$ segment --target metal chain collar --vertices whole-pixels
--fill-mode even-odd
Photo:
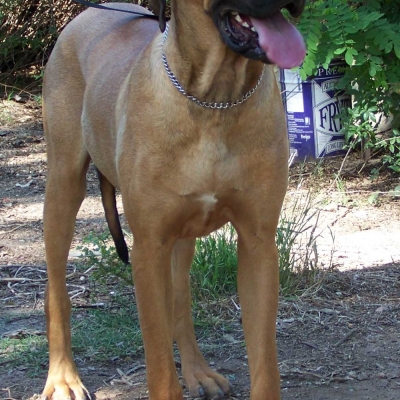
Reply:
[[[250,98],[257,89],[263,77],[264,71],[264,67],[259,78],[256,85],[249,91],[239,100],[233,102],[219,103],[210,103],[201,101],[194,96],[188,94],[179,83],[177,79],[171,70],[167,61],[166,56],[164,52],[164,45],[166,40],[168,36],[169,28],[169,24],[166,24],[166,28],[163,36],[162,47],[162,60],[167,74],[173,84],[177,89],[181,93],[189,99],[198,105],[206,108],[217,109],[225,109],[233,107],[239,105],[243,103]]]

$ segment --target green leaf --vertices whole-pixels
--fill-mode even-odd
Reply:
[[[317,47],[316,43],[315,43],[311,40],[308,39],[307,42],[307,47],[312,50],[317,51]]]
[[[369,113],[369,117],[372,121],[376,123],[376,117],[374,113],[370,112]]]
[[[379,45],[383,39],[384,35],[384,33],[380,31],[375,37],[373,42],[374,42],[375,45]]]
[[[318,43],[319,41],[318,37],[312,32],[310,31],[308,35],[308,39],[314,42],[314,43]]]
[[[369,73],[371,77],[374,77],[376,74],[376,66],[373,64],[371,64],[369,69]]]
[[[344,26],[344,31],[348,33],[355,33],[359,31],[359,28],[356,26],[346,26],[345,28]]]
[[[345,58],[346,63],[350,66],[352,66],[354,58],[352,52],[348,50],[346,51]]]
[[[314,25],[310,25],[309,27],[309,31],[314,33],[317,36],[315,37],[319,37],[321,33],[321,27],[319,24],[318,26]]]
[[[378,21],[375,22],[375,26],[380,26],[386,23],[387,21],[387,19],[385,18],[383,19],[382,19]]]
[[[368,203],[372,205],[376,203],[379,196],[379,192],[376,192],[371,195],[370,195],[368,199]]]
[[[353,132],[352,132],[348,130],[346,130],[345,133],[345,138],[346,142],[349,142],[350,138],[354,135]]]
[[[385,53],[387,54],[391,52],[393,48],[393,42],[389,41],[386,46],[385,49]]]
[[[396,57],[400,59],[400,45],[395,45],[394,47],[394,51],[396,55]]]
[[[343,47],[336,49],[334,52],[334,54],[338,55],[344,53],[346,51],[347,47]]]
[[[301,78],[304,82],[307,78],[307,75],[304,69],[302,68],[299,72]]]
[[[368,19],[371,21],[375,21],[382,17],[383,16],[385,15],[383,13],[373,12],[368,16]]]
[[[379,48],[380,50],[384,50],[388,44],[389,42],[388,38],[386,37],[384,37],[379,44]]]
[[[308,57],[307,62],[308,67],[312,69],[313,69],[317,66],[316,65],[314,61],[311,57]]]
[[[340,29],[336,29],[338,30],[334,30],[330,32],[330,36],[333,37],[335,37],[341,34],[342,32],[342,30]]]
[[[356,58],[356,63],[360,65],[365,63],[365,62],[367,59],[367,54],[364,52],[360,52]]]
[[[316,53],[311,51],[308,51],[307,57],[312,60],[315,61],[316,57]]]
[[[380,32],[376,29],[373,29],[369,30],[366,34],[366,39],[368,40],[372,39],[377,36],[377,34]]]
[[[383,62],[383,60],[379,57],[375,56],[371,56],[370,59],[373,63],[378,64],[382,64]]]
[[[302,66],[302,70],[306,73],[307,76],[311,76],[312,74],[312,69],[308,64],[307,62],[304,62]]]

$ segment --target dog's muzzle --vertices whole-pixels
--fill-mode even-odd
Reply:
[[[281,11],[285,7],[293,17],[299,17],[304,10],[305,0],[215,0],[210,7],[211,15],[225,43],[234,51],[248,58],[260,60],[266,63],[275,64],[281,68],[292,68],[301,65],[306,54],[306,50],[303,38],[297,29],[285,19]]]

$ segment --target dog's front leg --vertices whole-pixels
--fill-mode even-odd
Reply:
[[[256,233],[245,232],[239,233],[238,254],[238,288],[242,311],[242,318],[248,356],[251,382],[251,400],[278,400],[280,396],[280,379],[277,361],[276,338],[276,318],[278,302],[279,281],[278,272],[278,256],[275,241],[275,232],[272,227],[270,232]]]
[[[69,250],[74,231],[75,219],[86,192],[86,185],[85,178],[89,160],[88,156],[79,148],[80,140],[74,140],[74,145],[68,149],[63,148],[61,153],[54,143],[47,135],[47,143],[49,155],[49,163],[44,210],[44,232],[48,278],[48,283],[46,288],[45,305],[47,332],[49,347],[49,371],[42,397],[48,400],[52,399],[65,400],[69,399],[82,400],[89,397],[89,393],[82,383],[74,362],[71,349],[71,339],[70,316],[71,303],[68,294],[66,283],[66,268]],[[55,132],[61,136],[65,134],[68,138],[68,131]]]
[[[230,384],[223,376],[217,373],[210,368],[207,362],[203,357],[196,341],[195,333],[192,318],[191,305],[190,278],[189,274],[194,253],[195,245],[195,239],[187,239],[183,240],[178,240],[174,247],[172,260],[173,282],[175,302],[174,315],[174,335],[180,352],[182,367],[182,374],[190,393],[191,397],[201,397],[205,396],[211,399],[216,399],[224,397],[230,390]]]
[[[143,236],[135,240],[132,252],[132,264],[136,296],[140,322],[144,343],[149,394],[151,400],[179,400],[183,398],[182,391],[177,376],[173,355],[173,293],[171,267],[172,244],[161,244],[161,241],[152,240]]]

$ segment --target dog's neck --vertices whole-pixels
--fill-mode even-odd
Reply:
[[[203,101],[212,102],[226,102],[239,100],[247,92],[255,86],[264,66],[259,62],[247,59],[231,51],[222,41],[219,33],[212,20],[204,11],[200,2],[179,2],[179,8],[175,0],[172,4],[172,13],[168,38],[165,44],[165,51],[170,67],[185,91]]]

